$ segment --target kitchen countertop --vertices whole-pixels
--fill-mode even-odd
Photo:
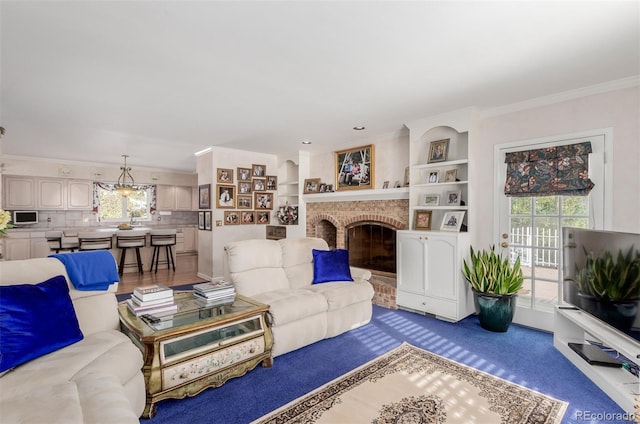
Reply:
[[[8,229],[6,230],[8,237],[12,234],[27,233],[43,233],[49,231],[62,231],[66,233],[91,232],[93,231],[100,232],[111,233],[115,234],[119,230],[116,225],[111,226],[101,226],[79,227],[25,227]],[[178,224],[172,225],[167,224],[163,225],[144,225],[132,227],[132,230],[144,230],[149,231],[155,229],[175,229],[179,231],[184,228],[197,228],[197,224]],[[130,230],[121,230],[125,232]]]

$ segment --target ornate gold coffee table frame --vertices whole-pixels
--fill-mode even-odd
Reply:
[[[195,300],[192,292],[175,292],[175,300],[178,305],[178,313],[155,323],[145,321],[131,313],[124,301],[119,304],[121,329],[142,351],[144,359],[143,371],[146,389],[146,402],[143,417],[150,418],[155,415],[157,402],[164,399],[193,396],[210,387],[219,387],[231,378],[241,376],[261,363],[263,367],[271,367],[273,362],[271,353],[273,338],[266,319],[268,306],[238,295],[232,305],[204,307]]]

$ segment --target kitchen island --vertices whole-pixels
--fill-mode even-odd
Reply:
[[[7,236],[2,238],[2,251],[4,260],[15,260],[45,257],[52,253],[45,237],[46,231],[54,230],[63,231],[65,237],[72,239],[77,237],[78,233],[94,231],[104,233],[111,233],[114,248],[110,250],[117,262],[120,258],[120,249],[116,248],[115,235],[120,230],[115,226],[95,227],[49,228],[18,228],[7,230]],[[177,243],[173,250],[174,258],[178,254],[197,254],[197,228],[193,225],[155,225],[153,226],[133,226],[133,230],[142,230],[147,231],[147,246],[140,249],[144,269],[146,273],[150,266],[153,249],[150,245],[148,233],[153,229],[177,229]],[[135,255],[127,255],[127,264],[135,262]],[[125,273],[138,271],[135,267],[125,267]]]

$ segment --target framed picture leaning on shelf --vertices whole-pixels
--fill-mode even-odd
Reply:
[[[457,169],[453,168],[455,169],[450,169],[445,171],[444,180],[445,183],[452,182],[456,182],[457,176]]]
[[[447,159],[449,143],[449,139],[442,139],[444,140],[432,141],[430,144],[429,153],[427,162],[432,163],[446,161]]]
[[[438,194],[427,194],[423,196],[423,201],[422,205],[427,206],[439,206],[439,201],[440,195]]]
[[[414,230],[430,230],[431,228],[432,211],[428,211],[416,210],[414,218]]]
[[[462,222],[464,217],[465,211],[451,211],[445,213],[442,222],[440,229],[444,231],[452,231],[459,232],[462,225]]]
[[[304,180],[304,194],[314,193],[318,193],[321,180],[320,178],[310,178]]]
[[[440,172],[439,170],[433,170],[428,172],[428,178],[427,182],[431,184],[433,183],[437,183],[439,182]]]
[[[455,191],[448,191],[446,194],[446,205],[449,206],[460,206],[461,202],[461,192],[462,191],[459,190]]]
[[[336,187],[337,191],[354,189],[370,189],[374,188],[374,145],[368,145],[359,147],[335,152],[335,157],[336,165],[335,169],[336,175]]]

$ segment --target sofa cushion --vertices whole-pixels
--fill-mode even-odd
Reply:
[[[357,281],[353,283],[347,284],[343,282],[329,282],[313,285],[309,290],[323,295],[327,300],[329,311],[339,309],[366,300],[370,302],[374,295],[374,290],[371,284],[366,281]]]
[[[272,316],[274,326],[278,326],[310,316],[326,312],[328,307],[325,297],[321,295],[305,289],[285,289],[262,293],[253,297],[256,301],[266,304],[270,306],[269,311]]]
[[[307,288],[312,284],[313,278],[313,258],[312,249],[323,250],[329,250],[328,246],[325,240],[318,238],[296,238],[286,239],[279,240],[281,248],[284,268],[291,288]]]
[[[86,336],[83,340],[24,364],[0,378],[0,392],[3,398],[22,395],[33,389],[35,380],[40,387],[58,384],[81,378],[90,374],[111,374],[115,376],[121,385],[128,381],[139,372],[143,364],[142,355],[139,349],[133,345],[128,337],[116,330],[110,330]]]
[[[94,374],[81,380],[73,382],[66,382],[48,386],[33,385],[30,391],[15,397],[7,397],[3,395],[0,401],[0,422],[7,423],[103,423],[139,423],[138,419],[131,409],[130,403],[117,380],[114,376],[103,374]]]
[[[0,286],[0,314],[3,318],[0,322],[0,372],[24,363],[79,341],[83,338],[70,296],[67,282],[64,276],[60,275],[38,284],[24,284],[8,286]]]
[[[339,281],[353,281],[350,271],[349,262],[348,251],[344,249],[336,249],[328,251],[312,249],[314,277],[312,283],[314,284]]]

